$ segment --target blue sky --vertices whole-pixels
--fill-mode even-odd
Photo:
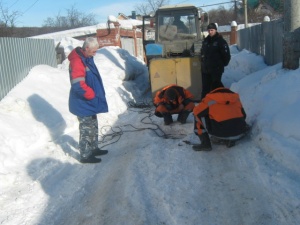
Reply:
[[[54,17],[58,15],[59,12],[62,15],[66,15],[66,10],[72,8],[70,7],[74,5],[76,9],[81,10],[87,14],[92,13],[96,15],[96,21],[100,23],[102,22],[106,22],[108,16],[111,15],[117,16],[119,12],[129,16],[133,10],[134,11],[136,5],[145,2],[145,0],[85,0],[87,1],[79,0],[2,0],[4,8],[8,8],[10,12],[17,11],[23,14],[23,15],[19,17],[16,24],[18,27],[27,26],[42,26],[44,20],[50,17]],[[171,0],[169,4],[192,4],[196,6],[200,6],[213,4],[232,1],[230,0]],[[212,7],[204,7],[205,10],[212,8]],[[224,4],[225,8],[229,4]],[[219,6],[212,6],[216,8]]]

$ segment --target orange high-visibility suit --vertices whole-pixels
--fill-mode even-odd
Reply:
[[[194,107],[193,113],[195,117],[196,121],[197,133],[199,136],[206,132],[217,137],[225,138],[237,136],[244,133],[246,130],[247,125],[245,121],[246,117],[246,114],[244,110],[238,94],[234,92],[227,88],[222,87],[215,89],[206,95],[198,105]],[[205,120],[205,126],[203,123]]]
[[[193,96],[190,91],[187,90],[182,87],[173,84],[163,88],[162,90],[157,92],[154,98],[154,104],[156,108],[155,111],[155,115],[159,117],[164,117],[166,124],[166,120],[168,120],[167,123],[172,122],[173,122],[171,116],[173,114],[179,114],[177,120],[183,123],[185,123],[185,121],[189,113],[192,112],[195,105],[193,101]],[[167,93],[169,89],[173,90],[174,97],[173,95],[171,100]]]

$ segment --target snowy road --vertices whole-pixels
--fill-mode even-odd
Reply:
[[[182,140],[198,141],[192,132],[193,126],[191,115],[187,124],[183,125],[176,123],[170,127],[160,126],[168,134],[188,134],[181,139],[163,139],[150,130],[134,132],[125,132],[132,129],[126,123],[120,125],[124,132],[119,141],[104,148],[109,150],[109,154],[102,157],[103,161],[98,165],[63,164],[57,163],[61,170],[68,170],[68,176],[64,177],[64,185],[60,185],[59,189],[53,191],[53,183],[57,180],[62,180],[60,173],[52,174],[50,179],[47,179],[41,183],[46,193],[50,194],[47,205],[38,224],[134,224],[138,225],[149,224],[181,225],[218,224],[226,225],[239,224],[280,224],[284,221],[288,224],[295,224],[299,216],[294,212],[292,203],[294,196],[276,184],[276,179],[289,179],[284,172],[278,173],[279,168],[268,155],[263,154],[255,145],[250,135],[231,148],[220,145],[214,145],[212,152],[195,152]],[[132,121],[132,118],[136,118],[135,128],[150,127],[138,121],[146,115],[132,112],[121,117],[122,121]],[[161,120],[152,117],[155,122],[162,124]],[[290,198],[291,203],[280,200]],[[45,186],[51,186],[51,190]]]
[[[231,148],[215,145],[212,152],[195,152],[184,141],[198,142],[193,132],[193,119],[191,114],[187,124],[182,125],[176,123],[165,127],[161,119],[151,116],[152,121],[159,125],[163,132],[149,122],[148,115],[128,108],[127,103],[140,97],[149,84],[147,79],[148,71],[143,64],[124,50],[113,47],[101,48],[94,59],[102,76],[109,105],[109,113],[98,115],[101,135],[110,134],[114,130],[114,144],[104,146],[110,154],[102,156],[102,163],[95,165],[83,165],[78,162],[78,120],[68,109],[69,79],[67,62],[58,68],[41,65],[34,67],[26,78],[11,91],[0,103],[0,225],[7,225],[194,225],[298,225],[300,218],[300,171],[299,167],[300,151],[300,99],[299,91],[300,81],[299,70],[290,71],[281,69],[281,64],[270,67],[266,66],[261,57],[243,50],[239,52],[233,45],[231,48],[232,58],[224,73],[223,82],[234,91],[239,93],[247,114],[247,121],[252,127],[251,134]],[[176,139],[161,137],[164,133]],[[135,78],[124,81],[129,75]],[[135,130],[132,126],[141,129]]]

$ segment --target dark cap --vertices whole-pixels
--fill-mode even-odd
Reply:
[[[168,88],[165,92],[164,97],[168,99],[169,100],[175,100],[177,95],[175,90],[172,88]]]
[[[211,23],[207,26],[207,30],[213,29],[217,30],[217,27],[215,23]]]

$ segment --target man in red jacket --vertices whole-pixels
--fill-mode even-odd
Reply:
[[[163,117],[165,125],[169,125],[173,122],[172,115],[174,114],[178,114],[178,116],[177,121],[178,121],[183,124],[186,123],[186,120],[188,116],[192,111],[195,105],[194,104],[192,100],[193,100],[193,95],[187,90],[182,87],[173,84],[165,87],[160,91],[157,92],[154,98],[154,104],[156,108],[155,111],[155,115],[158,117]]]
[[[81,163],[96,163],[101,162],[101,159],[94,156],[106,154],[107,150],[100,150],[98,147],[98,125],[97,114],[108,112],[108,107],[105,95],[105,92],[100,74],[95,64],[93,59],[99,47],[98,42],[96,38],[89,37],[85,41],[82,48],[78,47],[71,52],[68,57],[70,64],[69,69],[71,86],[69,98],[69,111],[78,117],[79,123],[79,129],[80,133],[79,142],[79,148],[81,157],[80,160]]]
[[[209,134],[222,140],[227,140],[228,147],[231,147],[230,144],[234,144],[234,141],[241,138],[246,133],[249,128],[245,121],[246,117],[246,114],[244,110],[238,94],[234,92],[227,88],[224,88],[222,83],[219,81],[217,81],[212,84],[212,91],[206,95],[198,105],[194,107],[193,113],[195,117],[196,122],[197,134],[200,138],[201,144],[192,146],[195,151],[208,151],[212,150]],[[231,140],[233,143],[230,143]]]

